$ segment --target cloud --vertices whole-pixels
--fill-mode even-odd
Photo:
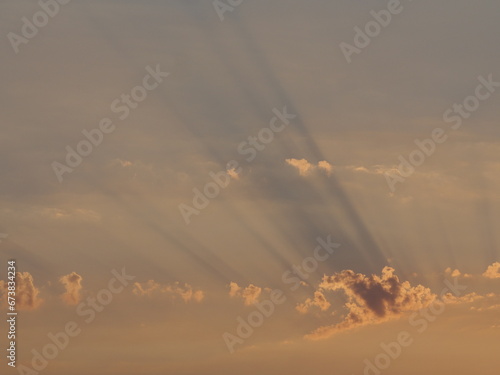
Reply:
[[[134,165],[135,164],[127,160],[123,160],[118,158],[113,160],[112,159],[111,164],[110,162],[111,166],[115,166],[117,165],[122,167],[123,168],[130,167]]]
[[[152,280],[150,280],[145,283],[137,283],[139,282],[134,283],[133,293],[139,296],[147,296],[151,297],[154,293],[159,291],[161,288],[160,284]]]
[[[443,298],[444,302],[448,304],[474,304],[470,308],[471,311],[480,312],[478,313],[484,312],[500,310],[500,295],[492,292],[482,295],[473,292],[466,295],[459,297],[455,296],[450,293],[446,294]]]
[[[16,310],[34,310],[41,306],[43,300],[38,296],[40,292],[38,288],[35,287],[32,275],[28,272],[18,272],[16,275]],[[8,289],[8,282],[0,280],[0,293],[2,301],[6,304],[7,303]]]
[[[370,173],[370,170],[365,167],[361,166],[355,167],[357,166],[350,166],[346,169],[352,170],[356,172],[359,172]]]
[[[318,168],[323,170],[329,175],[331,174],[333,170],[333,166],[329,163],[326,161],[320,161],[318,164]]]
[[[309,174],[310,171],[314,169],[314,166],[305,159],[295,159],[291,158],[293,159],[286,159],[286,162],[290,165],[298,169],[301,176],[305,176],[305,175]]]
[[[348,166],[343,167],[344,169],[355,172],[372,174],[379,175],[384,175],[388,173],[391,174],[396,174],[400,175],[399,169],[395,166],[378,165],[374,165],[369,167],[352,165],[348,165]]]
[[[100,213],[96,212],[96,211],[84,208],[67,208],[49,207],[45,207],[35,206],[37,207],[32,207],[23,214],[25,218],[44,219],[72,222],[96,222],[100,221],[101,217]]]
[[[205,296],[203,290],[195,290],[191,285],[187,284],[182,285],[178,282],[171,284],[163,285],[152,280],[150,280],[144,283],[134,283],[133,293],[138,296],[144,296],[151,297],[155,295],[166,295],[174,300],[181,298],[186,303],[193,301],[196,302],[202,302]]]
[[[500,278],[500,262],[495,262],[487,268],[487,270],[481,275],[486,278],[493,279]]]
[[[228,295],[233,298],[236,297],[242,298],[244,300],[244,304],[247,306],[251,305],[258,301],[258,299],[262,292],[262,288],[256,286],[251,284],[245,288],[240,287],[237,283],[231,282],[229,285],[230,290]]]
[[[227,173],[232,179],[239,180],[240,177],[238,173],[235,168],[231,168],[233,169],[229,169],[228,168]]]
[[[471,274],[467,274],[467,273],[462,274],[460,270],[456,269],[453,270],[449,267],[445,269],[445,273],[450,275],[452,277],[458,277],[471,278],[472,276]]]
[[[461,296],[457,296],[451,293],[446,293],[443,297],[443,301],[448,304],[465,304],[472,303],[483,300],[487,298],[495,297],[494,293],[487,294],[486,296],[480,295],[475,292],[474,292]]]
[[[65,293],[62,294],[61,297],[64,302],[69,305],[76,305],[80,302],[82,297],[81,292],[82,287],[81,283],[83,279],[80,275],[75,272],[70,273],[70,274],[63,276],[59,279],[59,282],[64,285],[65,289]]]
[[[500,304],[494,304],[496,305],[492,305],[485,307],[478,307],[472,306],[471,309],[473,311],[481,312],[496,311],[500,311]]]
[[[286,163],[298,169],[300,175],[305,176],[314,170],[319,169],[325,171],[329,176],[333,170],[333,166],[326,161],[321,161],[316,165],[312,164],[305,159],[296,159],[292,158],[290,159],[285,159]]]
[[[311,300],[311,298],[305,299],[307,300],[303,303],[299,304],[296,306],[296,310],[303,314],[305,314],[309,312],[311,308],[316,307],[318,307],[321,311],[325,311],[328,310],[331,305],[326,299],[324,295],[321,291],[316,291],[314,292],[314,296]]]
[[[390,267],[384,267],[381,276],[374,275],[368,276],[349,270],[345,270],[330,276],[324,276],[319,286],[319,291],[333,291],[342,290],[347,297],[346,307],[348,312],[343,321],[337,324],[321,327],[305,336],[310,339],[323,339],[331,336],[338,332],[369,324],[376,324],[400,317],[404,312],[418,310],[429,305],[437,297],[429,289],[419,285],[412,287],[408,281],[402,282],[394,273],[394,269]]]

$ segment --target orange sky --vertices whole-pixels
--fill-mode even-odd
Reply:
[[[500,306],[499,199],[500,146],[498,124],[500,61],[497,45],[499,4],[490,1],[418,2],[390,0],[379,3],[316,0],[236,1],[106,1],[6,0],[0,6],[2,67],[0,161],[0,295],[5,302],[7,259],[16,259],[18,275],[17,370],[0,361],[1,374],[145,375],[232,374],[451,374],[497,375]],[[7,348],[7,322],[0,324],[0,347]]]

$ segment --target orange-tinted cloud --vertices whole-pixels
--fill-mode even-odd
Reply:
[[[470,274],[466,274],[468,273],[462,274],[461,270],[455,269],[454,270],[449,267],[445,269],[445,273],[450,275],[452,277],[459,277],[470,278],[473,276]]]
[[[161,287],[160,284],[152,280],[150,280],[144,283],[135,282],[134,284],[133,293],[139,296],[147,296],[151,297],[154,293],[159,291]]]
[[[446,293],[443,297],[443,301],[448,304],[465,304],[472,303],[483,300],[487,298],[495,297],[495,293],[490,293],[486,295],[480,295],[475,292],[473,292],[462,296],[458,296],[454,295],[451,293]]]
[[[81,276],[75,272],[70,273],[70,274],[63,276],[58,281],[63,284],[65,288],[65,292],[61,296],[62,300],[69,305],[76,305],[80,302],[82,297],[81,294],[82,285],[81,284],[82,280],[82,276]]]
[[[256,286],[252,284],[244,288],[240,287],[236,282],[232,282],[228,285],[230,289],[229,294],[230,297],[238,297],[243,299],[246,306],[251,305],[258,301],[258,299],[262,292],[262,288]]]
[[[331,164],[326,161],[321,161],[318,163],[318,167],[320,170],[324,170],[329,176],[331,174],[333,170],[333,166]]]
[[[487,270],[481,275],[487,278],[492,279],[500,278],[500,262],[495,262],[487,268]]]
[[[495,311],[500,310],[500,295],[493,292],[488,293],[484,295],[480,295],[474,292],[468,294],[461,297],[457,297],[449,293],[444,296],[443,300],[448,304],[470,304],[470,310],[480,313],[483,312]]]
[[[300,175],[305,176],[317,168],[324,171],[329,175],[333,170],[333,166],[326,161],[320,161],[317,166],[309,162],[305,159],[296,159],[292,158],[290,159],[285,159],[286,163],[298,169]]]
[[[236,170],[235,168],[231,168],[233,169],[229,169],[228,168],[227,173],[232,179],[239,180],[240,176]]]
[[[330,276],[325,276],[319,286],[321,291],[331,291],[342,290],[348,299],[344,306],[349,310],[343,321],[337,324],[320,327],[305,337],[312,339],[321,339],[329,337],[338,332],[369,324],[375,324],[399,317],[405,312],[418,310],[429,305],[437,297],[429,289],[419,285],[412,287],[408,281],[402,282],[394,273],[394,269],[390,267],[384,267],[381,276],[373,275],[367,276],[348,269]]]
[[[191,285],[187,284],[182,285],[178,282],[171,284],[163,285],[158,283],[153,280],[150,280],[144,283],[134,283],[133,293],[139,296],[146,296],[151,297],[155,295],[166,295],[174,300],[180,298],[186,303],[191,301],[198,302],[202,302],[205,296],[203,290],[195,290]]]
[[[311,300],[311,298],[305,299],[307,300],[303,303],[299,304],[296,306],[296,310],[303,314],[305,314],[310,311],[311,308],[316,307],[320,309],[322,311],[326,311],[331,305],[326,299],[325,295],[320,291],[316,291],[314,292],[314,296]]]
[[[40,290],[35,287],[32,275],[28,272],[18,272],[16,275],[16,310],[34,310],[41,306],[43,300],[39,296]],[[7,304],[8,288],[8,282],[0,280],[0,291],[1,299],[5,305]]]

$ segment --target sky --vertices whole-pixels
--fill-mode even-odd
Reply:
[[[385,375],[497,373],[500,332],[500,196],[500,132],[498,125],[500,92],[499,3],[486,0],[411,1],[243,0],[41,0],[4,0],[0,6],[1,103],[0,148],[0,291],[1,302],[0,347],[8,353],[8,260],[15,259],[17,277],[15,369],[4,356],[0,361],[1,374],[146,375],[239,374]]]

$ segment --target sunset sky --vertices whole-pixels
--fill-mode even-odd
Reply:
[[[500,364],[500,130],[498,121],[500,94],[499,3],[487,0],[420,1],[276,0],[71,0],[4,0],[0,6],[1,55],[0,210],[0,348],[7,353],[7,260],[17,260],[17,368],[8,367],[5,355],[0,361],[0,374],[97,375],[278,375],[402,375],[497,375]],[[49,359],[55,335],[69,340]]]

